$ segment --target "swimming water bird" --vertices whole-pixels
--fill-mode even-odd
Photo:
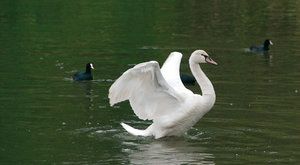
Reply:
[[[93,76],[91,70],[94,69],[93,64],[91,63],[87,63],[86,66],[86,71],[84,72],[78,72],[73,75],[73,80],[78,81],[89,80],[93,80]]]
[[[254,45],[250,47],[250,51],[253,52],[265,52],[269,50],[270,49],[269,46],[274,44],[272,42],[272,41],[268,39],[265,40],[263,45],[256,46]]]
[[[143,130],[136,129],[124,123],[120,123],[126,131],[135,136],[154,136],[156,139],[167,136],[179,136],[183,134],[195,124],[213,107],[216,98],[214,88],[211,82],[202,70],[199,64],[202,63],[207,63],[217,65],[217,63],[213,61],[205,51],[201,50],[196,50],[191,55],[189,59],[189,66],[201,89],[203,95],[195,94],[186,88],[185,87],[180,79],[179,71],[182,54],[178,52],[172,52],[167,59],[161,69],[157,61],[151,61],[138,64],[125,72],[113,83],[109,90],[109,101],[111,106],[121,101],[129,100],[131,106],[135,114],[142,120],[152,120],[153,122],[147,129]]]

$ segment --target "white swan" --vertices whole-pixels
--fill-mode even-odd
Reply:
[[[109,90],[110,106],[122,101],[129,100],[131,106],[134,112],[140,119],[147,120],[152,120],[153,122],[147,129],[143,130],[136,129],[124,123],[120,124],[131,134],[137,136],[153,136],[157,139],[166,136],[178,136],[184,133],[199,121],[198,120],[212,108],[215,102],[215,92],[212,84],[210,81],[201,69],[199,63],[208,63],[216,65],[218,64],[213,61],[205,51],[201,50],[196,50],[191,55],[189,59],[190,68],[202,91],[202,95],[196,94],[186,88],[181,81],[179,71],[182,54],[178,52],[172,52],[167,59],[161,69],[160,68],[158,62],[154,61],[141,63],[123,73],[112,85]]]

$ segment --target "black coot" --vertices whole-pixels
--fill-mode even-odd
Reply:
[[[196,81],[194,77],[190,75],[184,74],[180,74],[181,82],[182,80],[183,84],[188,85],[194,85]]]
[[[91,63],[87,63],[86,66],[86,71],[84,72],[78,72],[73,75],[73,80],[78,81],[89,80],[93,80],[93,76],[91,70],[94,69],[93,64]]]
[[[267,39],[265,40],[263,45],[259,45],[257,46],[255,45],[250,47],[250,51],[253,52],[265,52],[269,50],[270,49],[269,46],[274,44],[270,41],[272,40]]]

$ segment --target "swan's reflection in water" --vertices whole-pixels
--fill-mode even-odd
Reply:
[[[129,159],[131,164],[154,164],[158,165],[163,164],[163,165],[170,164],[174,165],[175,164],[215,164],[213,161],[214,157],[213,155],[205,152],[205,148],[198,146],[200,144],[184,141],[184,139],[178,139],[168,138],[161,140],[156,140],[147,144],[136,144],[136,150],[130,150],[128,149],[124,151],[129,153]],[[129,143],[132,145],[134,143]]]

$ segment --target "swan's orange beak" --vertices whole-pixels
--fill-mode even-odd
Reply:
[[[218,65],[216,62],[209,57],[208,57],[204,60],[206,60],[206,62],[214,65]]]

